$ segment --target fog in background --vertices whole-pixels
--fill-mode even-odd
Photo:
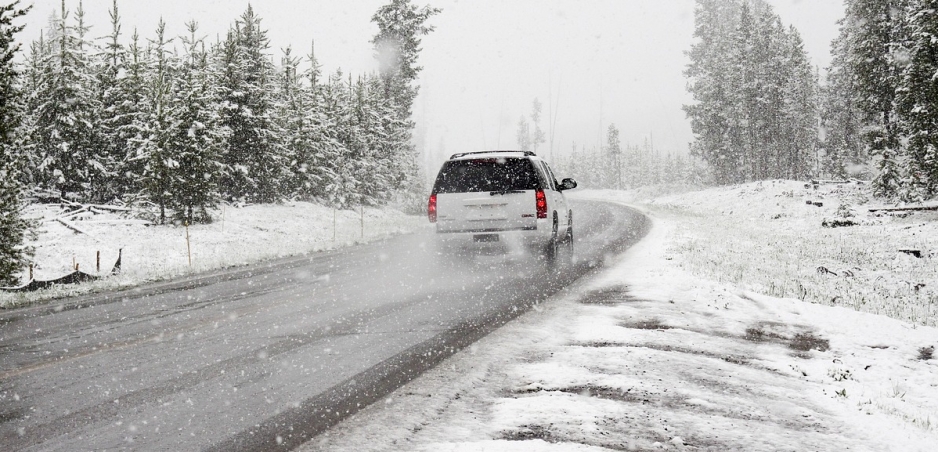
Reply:
[[[623,144],[653,143],[659,151],[686,153],[693,134],[680,106],[690,101],[682,72],[688,61],[684,54],[692,44],[694,0],[413,0],[414,5],[429,5],[444,10],[429,21],[437,29],[424,39],[419,62],[425,69],[420,75],[421,94],[415,103],[416,139],[431,173],[451,153],[468,150],[517,148],[515,136],[520,116],[530,116],[534,97],[543,105],[540,125],[549,138],[537,151],[551,159],[550,138],[553,134],[553,154],[568,153],[573,146],[596,148],[610,122],[620,128]],[[373,13],[388,0],[262,0],[251,3],[269,34],[273,59],[279,63],[282,49],[292,44],[295,54],[306,55],[315,39],[316,56],[327,74],[340,68],[348,75],[376,71],[370,40],[378,28],[369,21]],[[160,16],[167,22],[167,36],[185,34],[185,22],[195,19],[210,43],[220,39],[248,5],[248,1],[194,0],[162,0],[155,2],[119,0],[125,44],[136,27],[143,39],[152,38]],[[829,43],[837,34],[836,21],[844,15],[841,0],[769,0],[786,25],[796,25],[805,41],[806,50],[821,70],[829,64]],[[35,0],[20,40],[37,40],[49,17],[61,7],[60,0]],[[91,38],[110,33],[108,13],[112,0],[83,0],[87,23],[92,26]],[[66,7],[74,14],[79,0],[66,0]],[[555,117],[555,128],[550,128],[550,116]]]

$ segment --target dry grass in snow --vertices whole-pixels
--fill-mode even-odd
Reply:
[[[938,320],[938,211],[871,213],[869,209],[885,207],[871,198],[869,185],[853,183],[812,185],[793,181],[768,181],[650,198],[644,194],[626,194],[630,201],[677,223],[677,238],[671,251],[680,258],[680,265],[694,273],[772,296],[794,298],[813,303],[844,307],[887,316],[921,325],[936,326]],[[620,199],[623,195],[610,192],[596,192],[597,197]],[[836,222],[851,222],[854,226],[826,227]],[[920,258],[899,250],[918,250]]]

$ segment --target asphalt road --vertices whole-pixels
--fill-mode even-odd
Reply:
[[[425,234],[405,235],[374,244],[270,262],[126,291],[59,301],[47,305],[0,312],[0,444],[3,450],[143,449],[148,450],[263,450],[292,448],[376,400],[568,285],[640,239],[648,229],[644,216],[630,209],[612,204],[575,201],[575,248],[553,265],[535,257],[508,253],[452,257],[437,255]]]

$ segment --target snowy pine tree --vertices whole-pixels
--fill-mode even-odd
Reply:
[[[379,63],[380,76],[384,84],[385,96],[393,101],[398,106],[401,119],[410,120],[412,104],[420,88],[413,84],[422,68],[417,63],[422,37],[433,31],[434,27],[426,24],[427,20],[434,15],[440,13],[440,9],[427,6],[419,8],[408,0],[391,0],[389,3],[379,8],[372,18],[372,22],[378,24],[379,32],[371,41],[374,46],[375,56]]]
[[[96,185],[102,183],[104,168],[101,157],[96,146],[99,142],[95,128],[95,97],[91,91],[94,81],[91,75],[85,51],[87,47],[84,37],[87,30],[81,20],[76,27],[68,24],[68,13],[63,0],[61,16],[55,22],[55,38],[51,43],[52,49],[43,62],[42,72],[35,113],[36,145],[40,160],[39,169],[42,173],[42,185],[58,192],[63,198],[69,192],[81,195],[93,192]]]
[[[798,32],[794,27],[790,27],[784,38],[782,50],[786,56],[787,76],[781,87],[782,96],[779,112],[780,120],[778,150],[776,171],[766,174],[770,177],[778,177],[790,179],[806,179],[816,172],[814,158],[818,143],[818,135],[817,124],[820,113],[819,108],[819,83],[816,75],[803,48],[803,42]]]
[[[392,142],[396,143],[393,160],[404,164],[397,169],[407,172],[397,177],[401,203],[407,205],[421,205],[425,194],[425,188],[419,176],[417,151],[411,140],[414,125],[411,119],[413,102],[419,91],[416,81],[422,68],[417,63],[422,38],[434,30],[433,26],[427,24],[428,19],[442,10],[427,6],[419,8],[408,0],[393,0],[381,7],[372,17],[372,21],[378,25],[378,33],[372,40],[376,57],[379,63],[379,74],[382,84],[383,96],[397,113],[393,121]]]
[[[269,47],[267,32],[260,27],[261,20],[249,6],[229,32],[221,47],[217,62],[220,74],[220,97],[222,109],[222,124],[230,130],[230,135],[221,157],[228,170],[222,181],[222,190],[229,198],[258,202],[273,202],[282,195],[284,185],[289,177],[289,161],[285,158],[281,138],[281,132],[273,118],[276,76],[274,67],[266,53]]]
[[[122,78],[126,76],[126,49],[120,41],[121,27],[117,0],[114,0],[109,13],[111,21],[111,32],[104,39],[102,50],[96,57],[96,64],[94,69],[96,80],[95,90],[97,111],[94,112],[97,126],[102,163],[105,168],[103,174],[104,180],[95,197],[106,202],[120,198],[128,192],[129,186],[122,171],[122,164],[127,153],[127,137],[122,136],[122,130],[132,122],[133,116],[127,110],[132,105],[127,105],[128,99],[122,85]]]
[[[516,136],[519,151],[527,152],[532,150],[532,146],[530,128],[526,118],[522,115],[519,120]]]
[[[298,108],[304,110],[300,135],[302,142],[294,146],[301,176],[298,191],[300,195],[309,198],[328,199],[327,188],[335,186],[337,175],[337,164],[341,151],[341,147],[336,139],[335,120],[328,112],[327,107],[328,100],[324,93],[324,88],[320,82],[321,72],[320,66],[315,56],[314,48],[311,49],[308,68],[304,75],[309,85],[307,89],[300,92],[301,96],[298,100]]]
[[[608,185],[612,188],[619,189],[623,189],[622,168],[622,152],[618,129],[614,124],[610,124],[607,130],[607,140],[605,148],[605,159],[607,163],[605,174]]]
[[[324,138],[324,144],[328,150],[332,152],[333,158],[329,163],[328,168],[332,176],[324,188],[324,196],[327,203],[332,206],[342,208],[348,208],[360,205],[361,200],[358,194],[358,182],[354,177],[358,173],[357,163],[350,148],[350,144],[355,133],[351,106],[350,91],[344,80],[344,76],[340,70],[331,75],[321,91],[323,98],[323,112],[327,122],[323,124]]]
[[[698,0],[695,10],[695,42],[687,53],[690,61],[684,74],[689,80],[688,89],[693,96],[694,103],[683,106],[696,139],[691,143],[691,153],[705,161],[712,167],[716,183],[726,184],[734,181],[739,162],[739,157],[730,141],[732,124],[733,90],[729,78],[730,67],[726,63],[726,56],[731,54],[732,44],[731,37],[739,17],[737,3],[723,0]]]
[[[536,97],[532,104],[531,121],[533,129],[531,132],[531,151],[537,154],[538,145],[545,142],[545,134],[540,125],[540,120],[542,109],[542,105]]]
[[[174,78],[178,63],[168,46],[169,42],[165,35],[165,22],[160,20],[157,27],[155,40],[150,41],[149,58],[149,65],[145,78],[145,93],[141,100],[142,114],[137,118],[133,127],[141,133],[130,140],[136,151],[136,156],[145,162],[141,176],[143,192],[149,200],[159,207],[159,223],[165,223],[172,205],[173,178],[180,164],[176,150],[177,130],[178,126],[175,109],[179,107],[174,101],[175,91]]]
[[[796,30],[792,28],[786,31],[779,18],[768,4],[760,0],[698,0],[695,15],[695,42],[688,54],[692,60],[684,74],[691,80],[688,87],[696,102],[684,107],[696,138],[691,147],[692,154],[708,162],[718,183],[733,183],[774,178],[804,178],[813,173],[812,156],[816,148],[817,122],[817,82]]]
[[[876,157],[878,173],[874,179],[874,192],[880,196],[892,196],[898,194],[905,175],[902,152],[900,148],[899,126],[895,109],[896,86],[898,74],[894,52],[897,48],[898,35],[902,28],[900,24],[906,0],[848,0],[846,4],[847,35],[850,41],[847,47],[850,51],[847,64],[856,82],[857,107],[864,113],[864,128],[861,133],[869,152]]]
[[[23,245],[29,226],[28,222],[22,218],[21,211],[23,207],[22,188],[17,173],[17,147],[21,146],[19,127],[24,105],[22,94],[19,90],[18,80],[19,75],[14,58],[20,47],[14,40],[14,35],[24,29],[22,25],[13,24],[15,20],[25,15],[30,7],[22,8],[17,1],[0,6],[0,285],[9,286],[18,283],[14,275],[24,267],[31,251]]]
[[[148,134],[147,118],[151,104],[147,96],[147,77],[149,77],[149,57],[145,49],[141,46],[140,37],[136,30],[131,37],[126,56],[125,69],[125,76],[118,78],[116,98],[121,100],[114,107],[111,118],[106,125],[117,149],[113,159],[115,179],[115,192],[132,201],[144,195],[144,180],[148,159],[145,149],[139,145]]]
[[[908,11],[909,27],[908,40],[904,43],[908,53],[908,59],[898,63],[906,65],[897,84],[897,103],[904,135],[908,139],[909,190],[908,197],[917,200],[927,199],[938,195],[938,0],[915,0]]]
[[[846,19],[841,19],[839,35],[832,43],[832,58],[831,65],[827,70],[827,82],[822,94],[822,123],[825,133],[823,145],[827,154],[822,163],[822,170],[831,177],[843,178],[849,176],[848,169],[866,164],[869,156],[861,140],[860,133],[862,126],[862,113],[858,108],[856,82],[848,63],[852,51],[849,46],[852,42],[849,35],[850,29],[846,24]]]
[[[276,120],[282,134],[285,156],[289,161],[289,167],[291,175],[284,183],[284,189],[286,193],[295,194],[308,197],[311,184],[307,177],[309,169],[305,161],[305,156],[312,152],[310,138],[307,134],[307,113],[310,99],[309,92],[301,83],[301,74],[299,70],[300,58],[293,55],[291,47],[287,47],[281,59],[281,64],[275,100]]]
[[[202,38],[197,36],[198,24],[193,21],[187,24],[188,36],[183,38],[186,53],[176,75],[171,111],[174,137],[171,141],[172,157],[178,164],[171,173],[170,194],[170,204],[175,210],[175,219],[191,224],[212,221],[208,209],[216,204],[219,199],[218,185],[223,173],[219,156],[227,138],[226,131],[220,124],[220,115],[213,83],[214,78]]]

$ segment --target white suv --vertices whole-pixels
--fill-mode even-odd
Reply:
[[[549,258],[554,258],[560,243],[573,241],[573,213],[562,192],[577,186],[573,179],[565,179],[559,184],[546,162],[531,152],[511,151],[484,151],[454,154],[440,169],[428,201],[428,216],[431,223],[435,223],[437,235],[443,242],[469,244],[517,244],[543,252]]]

